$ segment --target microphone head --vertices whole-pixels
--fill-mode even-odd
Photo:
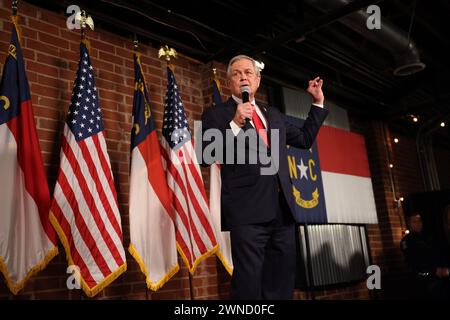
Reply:
[[[241,88],[241,93],[244,92],[250,93],[250,87],[247,85],[243,86]]]
[[[246,85],[247,86],[242,86],[241,89],[242,100],[244,103],[249,102],[249,99],[250,87]]]

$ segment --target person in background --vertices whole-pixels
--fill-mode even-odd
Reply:
[[[413,272],[415,283],[419,291],[419,296],[424,298],[439,299],[450,299],[449,291],[450,287],[449,266],[445,263],[443,258],[438,249],[431,245],[429,240],[425,238],[422,231],[423,227],[422,219],[420,213],[417,212],[407,218],[407,223],[409,231],[402,239],[400,245],[409,269]]]

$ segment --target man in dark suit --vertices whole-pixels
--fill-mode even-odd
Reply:
[[[294,213],[295,207],[288,167],[286,145],[302,148],[310,148],[328,112],[323,108],[324,98],[322,90],[323,81],[318,77],[310,81],[307,91],[313,96],[313,105],[303,127],[297,127],[287,122],[285,115],[275,108],[257,105],[254,98],[261,80],[260,71],[251,57],[240,55],[231,59],[228,66],[227,75],[232,95],[224,105],[206,109],[202,116],[202,126],[203,136],[208,129],[218,129],[224,136],[231,135],[231,139],[224,139],[223,159],[214,159],[222,163],[221,171],[222,185],[221,199],[222,231],[230,231],[234,270],[232,274],[230,299],[292,299],[295,277],[296,246]],[[243,103],[241,91],[243,86],[249,86],[249,102]],[[202,141],[203,151],[212,142]],[[264,160],[263,154],[269,157],[270,163]],[[252,156],[256,156],[258,160],[251,162]],[[245,162],[239,161],[244,153]],[[252,132],[256,139],[251,140]]]

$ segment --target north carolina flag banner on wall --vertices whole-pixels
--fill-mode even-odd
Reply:
[[[79,268],[81,285],[85,293],[90,297],[94,296],[126,270],[125,253],[122,242],[122,234],[121,219],[118,207],[117,197],[104,134],[104,129],[93,69],[85,42],[80,43],[80,60],[72,95],[72,99],[67,116],[62,139],[60,157],[60,167],[52,204],[50,218],[64,246],[69,264]]]
[[[172,71],[168,66],[167,71],[168,80],[162,133],[163,137],[161,142],[162,152],[172,204],[175,214],[176,237],[178,250],[189,271],[193,274],[197,266],[202,260],[216,252],[217,244],[214,229],[212,225],[208,202],[201,173],[192,142],[192,138],[182,102],[178,90],[178,86]]]
[[[161,160],[160,146],[149,103],[149,96],[141,66],[139,53],[135,53],[134,57],[135,69],[135,85],[133,109],[133,127],[131,135],[131,161],[129,210],[131,243],[128,250],[136,260],[145,276],[148,288],[156,291],[160,288],[179,270],[174,223],[175,218],[171,205],[166,177]]]
[[[45,267],[48,263],[58,252],[56,245],[56,235],[49,221],[48,213],[50,206],[50,195],[42,161],[31,101],[16,24],[18,17],[13,17],[12,37],[4,66],[0,89],[0,193],[1,197],[0,210],[0,269],[6,280],[6,284],[13,294],[17,294],[24,286],[26,281],[34,274]]]
[[[231,275],[233,270],[233,266],[231,248],[230,231],[221,231],[221,171],[220,164],[216,163],[213,163],[210,168],[210,210],[212,218],[212,222],[214,227],[218,246],[217,256],[221,261],[228,273]],[[212,81],[213,89],[213,93],[212,98],[214,107],[221,107],[222,103],[221,98],[219,82],[216,78]]]
[[[297,206],[297,214],[301,221],[312,223],[343,223],[376,224],[377,218],[375,202],[364,137],[360,135],[340,129],[327,126],[322,126],[313,147],[309,150],[301,150],[291,147],[288,151],[288,159],[290,174],[293,184],[293,192]],[[288,117],[293,123],[302,124],[302,120],[292,117]]]

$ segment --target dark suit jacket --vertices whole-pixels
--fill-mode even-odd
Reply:
[[[295,202],[292,192],[292,183],[289,175],[286,144],[299,148],[310,148],[312,145],[321,125],[328,114],[328,110],[312,106],[303,127],[297,127],[287,122],[286,116],[274,107],[266,107],[258,105],[265,117],[269,128],[269,138],[273,129],[279,129],[279,150],[278,155],[270,155],[279,157],[279,164],[278,173],[271,175],[261,175],[261,168],[269,166],[258,160],[255,164],[236,164],[236,156],[233,163],[227,163],[224,155],[221,171],[222,184],[221,199],[222,230],[231,230],[234,226],[268,222],[275,218],[277,208],[279,200],[279,191],[282,192],[290,209],[292,216],[295,217]],[[202,132],[212,128],[220,130],[224,136],[228,133],[232,138],[233,143],[224,143],[224,153],[234,150],[235,154],[243,148],[247,155],[258,152],[256,146],[247,140],[238,151],[237,143],[244,135],[241,131],[236,138],[232,133],[230,123],[234,116],[237,106],[236,102],[230,97],[223,105],[205,109],[202,115]],[[250,130],[256,131],[251,124],[247,123],[243,128],[246,133]],[[204,140],[202,146],[203,151],[210,144]],[[274,141],[270,141],[268,145],[273,146]],[[202,165],[208,165],[212,164],[203,162]],[[273,148],[269,148],[269,154]]]

